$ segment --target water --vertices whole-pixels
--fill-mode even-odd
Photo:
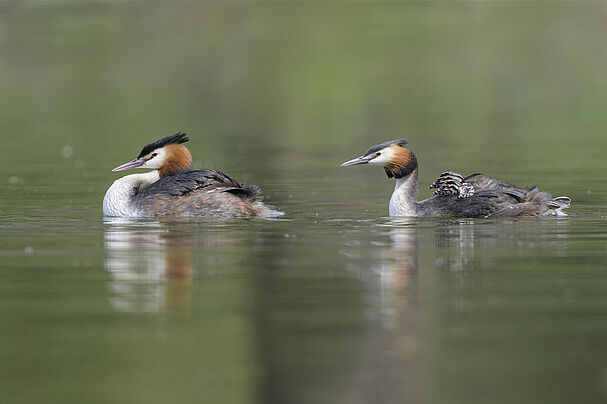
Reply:
[[[44,4],[7,2],[0,13],[0,75],[2,118],[0,223],[0,402],[39,402],[400,403],[603,402],[607,394],[607,220],[604,155],[606,122],[603,106],[605,11],[600,3],[550,5],[406,3],[255,4],[183,3]],[[188,132],[195,166],[221,169],[243,181],[259,185],[268,201],[286,214],[269,220],[114,220],[100,215],[104,191],[119,174],[110,169],[135,157],[145,143],[180,130]],[[569,217],[472,220],[387,218],[387,203],[393,184],[378,167],[337,167],[376,143],[406,135],[420,162],[421,197],[431,196],[427,186],[445,169],[485,173],[573,198]]]
[[[481,402],[496,394],[499,402],[552,399],[562,403],[581,396],[588,402],[600,401],[605,391],[606,282],[604,265],[606,255],[605,218],[575,213],[567,218],[484,220],[410,219],[393,220],[361,214],[345,217],[338,202],[299,199],[306,191],[300,189],[297,201],[278,206],[287,212],[285,219],[224,221],[158,220],[127,221],[102,219],[98,209],[40,211],[33,217],[3,218],[3,258],[1,263],[3,394],[11,402],[79,400],[92,395],[99,402],[145,399],[154,402],[201,400],[228,402],[399,402],[404,398],[419,402]],[[360,201],[348,202],[348,192],[343,192],[344,204],[355,211]]]

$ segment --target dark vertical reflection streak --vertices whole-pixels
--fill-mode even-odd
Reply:
[[[356,230],[336,233],[330,226],[316,233],[317,241],[333,252],[317,260],[318,264],[293,270],[283,265],[290,260],[297,260],[297,249],[306,249],[311,240],[283,241],[275,234],[258,240],[258,248],[262,250],[264,245],[282,246],[255,255],[256,276],[253,320],[257,339],[256,353],[261,374],[257,400],[264,403],[363,403],[375,401],[385,403],[414,402],[416,394],[413,368],[418,358],[416,291],[417,287],[417,228],[410,223],[400,224],[367,233]],[[383,247],[376,248],[377,243],[384,243]]]

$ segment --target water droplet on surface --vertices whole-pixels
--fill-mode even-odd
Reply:
[[[15,176],[9,176],[8,179],[8,183],[12,185],[15,185],[23,182],[22,178]]]
[[[72,157],[74,152],[73,147],[69,145],[66,145],[62,148],[61,153],[64,158],[70,158]]]

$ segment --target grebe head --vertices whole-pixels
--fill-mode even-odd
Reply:
[[[388,177],[399,179],[412,173],[417,167],[417,160],[415,154],[408,148],[406,139],[399,139],[381,143],[371,147],[361,156],[345,162],[341,165],[342,167],[363,164],[375,165],[383,167]]]
[[[112,171],[121,171],[133,168],[146,168],[155,169],[159,171],[160,176],[164,176],[174,172],[190,168],[192,161],[191,155],[186,147],[181,144],[189,140],[186,133],[177,133],[160,139],[143,147],[138,157],[131,161],[114,168]]]

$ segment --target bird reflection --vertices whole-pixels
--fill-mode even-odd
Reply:
[[[496,269],[508,258],[514,253],[518,255],[531,254],[538,248],[558,249],[564,251],[569,247],[569,233],[567,229],[570,223],[567,218],[536,221],[522,219],[502,220],[471,220],[439,221],[432,229],[434,263],[435,267],[452,271]]]
[[[418,246],[417,227],[412,219],[402,219],[390,222],[390,251],[391,259],[384,262],[383,272],[389,275],[385,279],[388,283],[385,288],[384,299],[388,300],[382,305],[384,312],[390,320],[390,325],[395,328],[400,328],[408,325],[410,316],[415,313],[416,295],[416,284],[418,269]]]
[[[439,247],[435,250],[435,266],[441,268],[447,268],[451,270],[462,270],[469,267],[474,264],[475,232],[474,221],[461,220],[456,222],[438,222],[434,230],[434,241],[435,247]],[[489,238],[485,241],[489,243],[496,238]]]
[[[371,322],[379,325],[374,332],[374,341],[382,346],[384,350],[387,348],[391,358],[395,361],[388,368],[399,369],[417,357],[418,350],[417,325],[418,311],[417,304],[418,288],[417,284],[419,259],[418,232],[418,218],[402,218],[374,226],[373,233],[355,231],[345,234],[344,247],[341,252],[347,257],[346,265],[349,271],[355,273],[365,284],[365,298],[366,304],[365,313]],[[406,391],[414,386],[399,385],[398,390]],[[372,240],[364,240],[371,235]],[[384,377],[392,377],[390,372]],[[352,240],[360,237],[363,239]]]
[[[159,222],[151,221],[132,221],[124,219],[111,219],[104,235],[104,244],[106,252],[105,267],[112,277],[109,287],[113,295],[110,300],[112,305],[120,311],[133,312],[159,312],[166,311],[172,314],[189,316],[191,308],[192,260],[191,252],[192,238],[188,231],[168,227]]]
[[[400,218],[375,225],[372,232],[361,232],[357,227],[345,233],[341,254],[347,258],[346,267],[365,283],[365,314],[396,338],[393,343],[398,357],[407,358],[415,356],[417,342],[418,296],[435,292],[418,284],[420,276],[426,280],[425,284],[435,282],[436,271],[460,272],[474,270],[498,270],[513,254],[534,256],[539,248],[565,251],[569,246],[568,233],[569,220],[554,220],[532,221],[523,219],[491,221],[487,220],[426,220],[415,218]]]

